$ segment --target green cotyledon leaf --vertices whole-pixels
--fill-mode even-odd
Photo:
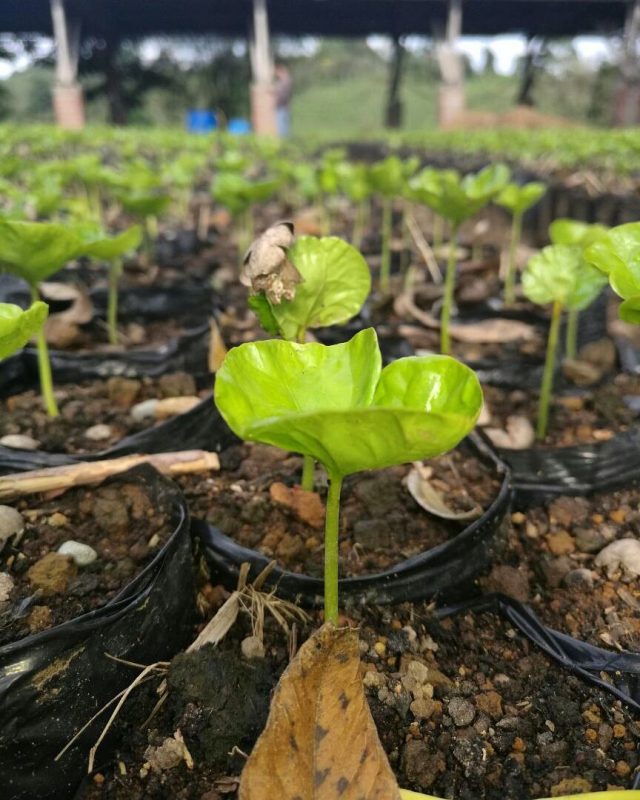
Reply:
[[[345,322],[359,313],[370,291],[371,285],[371,274],[368,265],[358,250],[340,238],[303,236],[298,238],[294,245],[288,252],[288,258],[304,279],[296,288],[295,299],[272,305],[272,313],[284,338],[291,340],[299,338],[299,333],[311,328],[323,327]]]
[[[620,305],[619,314],[622,320],[636,324],[640,324],[640,223],[628,223],[611,229],[606,235],[586,248],[584,255],[586,260],[608,277],[612,290],[625,301]]]
[[[557,302],[564,308],[572,310],[583,310],[598,296],[606,282],[606,277],[598,270],[585,261],[581,247],[557,244],[546,247],[530,259],[523,273],[522,286],[525,296],[532,302],[542,305]]]
[[[53,223],[0,220],[0,271],[6,271],[19,276],[33,286],[46,279],[59,270],[67,263],[83,253],[84,244],[81,238],[73,231],[62,225]]]
[[[31,338],[42,326],[48,314],[48,307],[43,301],[35,301],[29,309],[24,310],[14,304],[0,303],[0,359],[6,358],[24,347]]]
[[[230,351],[216,377],[215,402],[233,431],[244,439],[263,442],[313,457],[322,462],[332,477],[433,457],[452,448],[473,429],[482,405],[482,392],[476,376],[468,367],[447,356],[410,357],[398,360],[382,369],[377,337],[373,329],[365,329],[346,343],[329,346],[314,343],[301,345],[277,340],[244,344]]]

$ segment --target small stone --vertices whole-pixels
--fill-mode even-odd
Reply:
[[[555,558],[547,557],[540,560],[540,567],[548,585],[552,588],[556,588],[560,586],[566,574],[573,569],[574,565],[569,556],[562,556]]]
[[[498,719],[502,717],[503,712],[502,705],[502,698],[500,694],[494,691],[488,691],[475,697],[477,709],[494,719]]]
[[[14,581],[11,575],[5,572],[0,572],[0,603],[3,603],[7,601],[14,586]]]
[[[184,396],[196,394],[196,386],[194,378],[190,375],[184,372],[177,372],[177,373],[162,375],[159,380],[158,384],[161,397],[166,398],[176,398]]]
[[[123,409],[127,409],[132,406],[140,392],[142,385],[140,380],[122,377],[110,377],[107,382],[107,390],[109,399],[113,406]]]
[[[631,576],[640,576],[640,541],[635,539],[627,538],[615,541],[608,545],[596,556],[595,564],[600,567],[604,567],[609,575],[621,569]]]
[[[529,600],[530,590],[528,578],[525,572],[513,567],[506,565],[497,565],[492,568],[486,582],[489,591],[502,593],[522,602],[526,602]]]
[[[380,673],[375,670],[368,670],[363,677],[363,685],[368,688],[381,689],[386,686],[386,678],[384,673]]]
[[[101,441],[108,440],[113,434],[112,428],[108,425],[104,424],[97,424],[87,429],[84,433],[85,438],[91,441]]]
[[[4,545],[9,538],[16,535],[20,535],[24,530],[25,525],[23,517],[17,510],[10,506],[4,505],[0,505],[0,552]]]
[[[623,524],[626,519],[626,511],[623,509],[617,509],[610,512],[609,516],[612,521],[617,524]]]
[[[631,772],[631,766],[626,762],[621,760],[616,763],[615,768],[616,774],[620,777],[624,777],[628,776]]]
[[[526,520],[526,515],[521,512],[514,512],[511,516],[512,523],[518,525],[522,525]]]
[[[290,488],[280,482],[275,482],[270,487],[270,496],[273,502],[291,509],[296,517],[301,521],[315,528],[322,528],[324,524],[325,513],[324,506],[318,494],[304,490],[297,486]]]
[[[375,652],[378,656],[383,657],[386,653],[386,646],[384,642],[379,641],[374,644],[374,648],[373,648]]]
[[[433,714],[435,712],[436,706],[435,702],[431,699],[427,697],[421,697],[411,702],[410,709],[416,719],[429,719]]]
[[[445,758],[440,752],[432,753],[424,739],[411,739],[406,743],[403,755],[403,770],[409,782],[415,784],[424,790],[430,789],[435,783],[441,773],[445,772],[447,766]]]
[[[190,411],[201,402],[200,398],[196,396],[182,396],[178,397],[171,397],[157,400],[154,409],[154,415],[156,419],[162,420],[181,415]]]
[[[564,376],[578,386],[590,386],[599,381],[603,375],[603,370],[586,361],[574,359],[564,359],[562,363],[562,369]]]
[[[562,780],[557,784],[551,787],[551,795],[552,797],[592,792],[592,785],[587,779],[577,777],[579,778],[567,778]]]
[[[68,540],[60,545],[57,552],[59,554],[71,557],[77,566],[82,567],[86,566],[97,560],[98,556],[97,552],[90,545],[73,540]]]
[[[573,537],[566,531],[561,531],[548,535],[546,539],[547,544],[551,553],[556,556],[567,555],[575,551],[575,543]]]
[[[418,684],[422,685],[430,682],[429,679],[429,668],[423,663],[416,660],[411,660],[407,666],[407,674],[415,680]]]
[[[626,727],[623,725],[618,723],[613,725],[612,733],[614,738],[624,738],[626,735]]]
[[[37,450],[40,445],[39,441],[30,436],[22,434],[9,434],[0,438],[0,445],[14,449],[33,451]]]
[[[564,584],[569,588],[576,588],[582,590],[588,590],[593,588],[594,579],[591,570],[584,568],[580,568],[569,571],[564,577]]]
[[[155,412],[158,400],[154,398],[139,402],[131,408],[129,413],[133,420],[137,422],[141,422],[147,419],[151,419],[155,417]]]
[[[260,638],[256,636],[249,636],[241,641],[241,651],[244,658],[250,660],[261,658],[264,658],[265,654],[265,650],[264,645]]]
[[[617,352],[615,344],[611,338],[606,337],[589,343],[580,348],[579,357],[581,361],[590,363],[601,370],[604,373],[612,371],[615,365],[617,358]]]
[[[594,528],[581,528],[575,531],[575,543],[578,550],[584,553],[595,553],[600,551],[606,543],[606,539],[602,532]]]
[[[590,507],[589,503],[585,498],[577,497],[566,497],[562,496],[552,501],[549,506],[549,516],[551,521],[563,527],[568,529],[571,525],[585,523],[588,518]]]
[[[27,623],[29,630],[33,633],[45,630],[51,626],[53,617],[51,609],[47,606],[38,605],[34,606],[27,618]]]
[[[72,557],[58,553],[48,553],[29,568],[27,575],[32,586],[42,590],[45,596],[65,592],[70,582],[77,574],[77,567]]]
[[[63,527],[69,524],[70,520],[66,515],[60,512],[55,512],[47,518],[47,524],[55,528]]]
[[[450,701],[448,707],[448,713],[457,727],[466,727],[472,723],[476,713],[473,704],[469,701],[460,697],[453,697]]]

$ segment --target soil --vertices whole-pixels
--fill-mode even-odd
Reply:
[[[10,540],[0,554],[0,572],[9,574],[14,584],[7,601],[0,603],[0,646],[35,632],[46,629],[100,607],[110,600],[148,564],[171,535],[170,508],[159,507],[157,498],[142,484],[122,478],[98,487],[73,489],[59,497],[37,503],[31,499],[18,501],[14,507],[21,513],[25,522],[24,532],[18,541]],[[72,556],[57,554],[59,547],[70,540],[91,547],[94,552],[93,561],[83,566],[77,564]]]
[[[549,413],[548,433],[540,446],[558,447],[607,441],[637,422],[640,409],[640,377],[619,373],[610,381],[591,389],[570,393],[553,395]],[[488,414],[487,427],[505,429],[509,417],[525,417],[535,427],[538,411],[538,393],[521,390],[508,390],[484,385],[485,407]]]
[[[243,444],[222,453],[222,471],[213,478],[196,475],[182,476],[180,481],[194,517],[206,519],[239,543],[276,559],[281,566],[293,572],[319,576],[323,574],[324,499],[326,494],[326,478],[321,470],[317,471],[318,493],[304,492],[295,486],[300,481],[302,458],[263,445]],[[361,473],[346,479],[343,486],[341,509],[340,568],[342,576],[352,576],[379,572],[411,556],[440,544],[459,532],[469,521],[441,520],[426,512],[414,501],[404,483],[409,467],[402,466],[371,473]],[[431,483],[453,511],[485,510],[501,488],[499,478],[464,446],[430,461],[433,472]]]
[[[29,435],[39,443],[39,449],[49,452],[77,453],[102,451],[126,436],[147,428],[157,422],[152,418],[136,421],[129,412],[134,405],[147,399],[198,395],[193,377],[184,373],[166,374],[158,379],[144,378],[138,379],[114,377],[107,380],[57,386],[55,390],[60,412],[58,417],[50,418],[43,409],[39,393],[32,390],[0,400],[0,437],[11,434]],[[86,433],[98,424],[109,426],[104,438],[92,439]],[[206,397],[207,390],[198,394]]]

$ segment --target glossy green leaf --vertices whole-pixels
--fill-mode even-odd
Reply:
[[[90,257],[104,261],[112,261],[121,257],[139,247],[142,241],[142,231],[139,225],[134,225],[116,236],[110,237],[103,234],[95,237],[88,237],[84,254]]]
[[[229,352],[216,378],[215,399],[218,407],[231,428],[244,439],[263,442],[313,457],[322,462],[333,478],[435,456],[453,447],[472,430],[482,405],[482,392],[476,376],[468,367],[447,356],[412,357],[399,360],[382,369],[377,337],[373,329],[365,329],[346,343],[330,346],[313,343],[303,345],[277,340],[244,344]]]
[[[532,182],[522,185],[512,183],[508,184],[500,193],[496,199],[496,203],[510,211],[513,214],[522,214],[538,202],[546,192],[546,185],[539,182]]]
[[[403,161],[395,155],[375,163],[370,167],[369,174],[371,184],[374,190],[387,197],[399,197],[404,194],[408,179],[417,170],[419,162],[415,157]]]
[[[622,320],[636,324],[640,322],[640,239],[640,223],[629,223],[611,229],[606,235],[585,249],[585,259],[607,275],[612,288],[624,301],[621,305],[619,311]]]
[[[163,213],[168,207],[171,202],[171,196],[164,194],[158,194],[157,192],[145,193],[136,193],[120,192],[117,197],[125,210],[129,213],[140,217],[157,216]]]
[[[584,248],[605,237],[609,229],[605,226],[597,223],[591,224],[566,218],[560,218],[553,221],[549,227],[549,236],[552,243],[555,244],[576,245]]]
[[[0,220],[0,270],[10,272],[24,279],[31,285],[36,285],[52,275],[72,260],[84,252],[84,243],[75,232],[61,225],[53,223],[29,222]]]
[[[288,254],[289,259],[302,275],[303,282],[296,287],[295,299],[272,306],[272,313],[284,338],[292,340],[308,329],[328,326],[348,321],[360,311],[371,289],[371,275],[368,265],[358,250],[340,238],[303,236],[298,238]]]
[[[505,165],[497,164],[489,166],[477,173],[468,175],[462,178],[456,170],[439,170],[427,168],[409,182],[412,197],[418,202],[428,206],[453,224],[458,225],[476,214],[497,196],[509,180],[511,171]]]
[[[23,348],[31,338],[42,326],[48,314],[48,307],[43,301],[37,301],[26,311],[13,304],[0,303],[0,359],[4,359]]]
[[[211,188],[211,192],[214,199],[229,210],[235,216],[250,207],[252,203],[265,201],[275,193],[279,186],[279,181],[273,178],[258,180],[250,180],[234,172],[219,173],[215,178]]]
[[[557,302],[564,308],[572,310],[581,310],[587,307],[598,295],[606,283],[606,279],[600,272],[584,260],[581,247],[566,245],[552,245],[545,248],[530,259],[522,276],[522,288],[525,295],[530,301],[540,305]]]

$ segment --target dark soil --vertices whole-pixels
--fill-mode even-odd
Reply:
[[[591,389],[569,394],[554,394],[550,408],[548,432],[546,438],[540,444],[544,446],[565,446],[610,440],[615,434],[627,429],[637,421],[640,408],[640,377],[620,373],[610,381]],[[521,390],[507,390],[490,386],[484,386],[485,408],[490,418],[486,426],[505,429],[509,417],[515,416],[527,418],[535,429],[538,410],[538,393]]]
[[[171,534],[170,509],[162,507],[146,486],[124,479],[116,479],[107,485],[70,490],[60,497],[38,503],[31,499],[14,504],[25,520],[25,530],[19,541],[9,541],[0,554],[0,572],[9,574],[14,584],[8,600],[0,605],[0,646],[32,633],[49,628],[102,606],[111,599],[149,563]],[[69,540],[87,545],[95,551],[97,558],[85,566],[78,566],[71,556],[57,554],[58,547]]]
[[[10,434],[26,434],[39,442],[39,448],[48,452],[80,453],[104,450],[126,436],[149,427],[157,421],[151,417],[137,422],[129,413],[133,405],[147,399],[196,395],[196,384],[192,377],[183,373],[166,374],[158,379],[144,378],[138,379],[114,377],[107,380],[57,386],[55,390],[60,412],[57,418],[50,418],[44,410],[39,393],[32,390],[0,400],[0,437]],[[111,435],[96,440],[86,437],[86,431],[97,424],[109,425]]]
[[[193,516],[206,519],[240,543],[274,558],[289,571],[319,576],[323,573],[324,498],[326,493],[326,477],[318,470],[319,495],[297,491],[297,499],[290,499],[286,490],[300,481],[302,458],[263,445],[240,445],[223,454],[221,473],[213,478],[196,475],[181,477],[180,482],[186,494]],[[373,473],[362,473],[344,480],[341,510],[340,570],[342,575],[349,576],[381,571],[415,554],[429,549],[457,534],[469,521],[441,520],[426,512],[414,501],[403,482],[410,467],[400,466]],[[500,480],[464,447],[429,462],[434,472],[431,482],[453,511],[467,511],[473,508],[485,509],[499,492]]]

